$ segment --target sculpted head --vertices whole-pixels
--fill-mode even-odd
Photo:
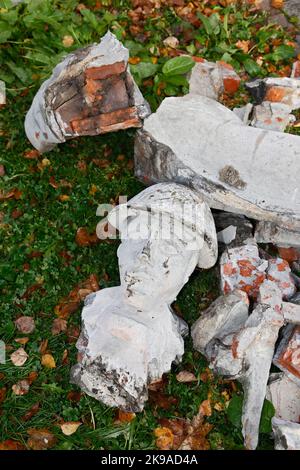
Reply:
[[[122,242],[118,250],[121,285],[124,289],[127,301],[136,307],[145,310],[151,309],[156,305],[173,302],[180,291],[197,265],[203,268],[207,268],[215,264],[217,257],[217,243],[214,222],[209,208],[195,192],[184,186],[173,183],[161,183],[150,187],[146,189],[125,204],[121,204],[111,211],[108,217],[109,222],[120,231]]]

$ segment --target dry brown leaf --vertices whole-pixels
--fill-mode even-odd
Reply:
[[[24,379],[17,382],[17,383],[12,386],[12,390],[15,395],[19,395],[21,396],[27,394],[29,391],[30,385],[27,379]]]
[[[114,421],[114,424],[124,423],[128,423],[134,420],[136,416],[136,414],[134,413],[122,411],[123,410],[118,409],[116,413],[116,417]]]
[[[29,334],[33,332],[35,328],[35,323],[33,317],[27,316],[21,316],[15,321],[15,325],[20,332],[25,334]]]
[[[15,351],[15,352],[11,354],[10,358],[13,364],[18,367],[24,365],[28,358],[28,354],[26,352],[23,348],[20,348]]]
[[[11,214],[11,215],[13,219],[17,219],[23,215],[23,211],[19,209],[14,209]]]
[[[40,403],[38,402],[34,404],[31,407],[24,415],[21,419],[26,422],[30,420],[32,417],[36,415],[40,408]]]
[[[41,363],[44,367],[49,368],[51,369],[56,367],[56,364],[53,356],[51,355],[53,354],[44,354],[41,359]]]
[[[53,434],[45,428],[39,429],[33,428],[31,428],[27,430],[28,435],[30,436],[27,442],[28,445],[31,449],[36,450],[45,450],[51,448],[55,445],[57,440]]]
[[[69,422],[64,422],[64,423],[60,425],[62,431],[64,435],[70,436],[70,435],[74,434],[82,423],[78,421],[74,422],[76,421],[72,422],[71,421]]]
[[[63,365],[65,365],[69,363],[68,355],[69,353],[67,349],[66,348],[63,352],[62,357],[62,361],[61,361]]]
[[[1,389],[0,387],[0,404],[4,402],[3,401],[5,400],[6,395],[6,391],[7,391],[6,387],[2,387]]]
[[[13,188],[13,189],[9,191],[6,193],[0,192],[0,201],[3,201],[9,199],[15,199],[17,200],[21,198],[22,192],[16,188]]]
[[[26,447],[21,443],[15,440],[9,439],[2,442],[0,442],[0,451],[7,450],[11,451],[22,450],[26,450]]]
[[[163,450],[171,450],[175,447],[173,447],[174,440],[174,436],[172,432],[169,428],[165,427],[159,427],[154,430],[154,434],[156,438],[156,445],[158,449]]]
[[[211,416],[212,412],[211,405],[211,403],[209,399],[205,399],[200,405],[199,410],[199,414],[203,416]]]
[[[67,321],[64,319],[60,318],[56,318],[53,322],[51,331],[52,335],[57,335],[61,333],[62,332],[66,331],[67,327]]]
[[[38,372],[34,371],[33,371],[31,372],[30,372],[27,378],[28,381],[30,385],[36,380],[38,376]]]
[[[189,421],[186,421],[188,420],[182,418],[174,419],[160,418],[159,423],[162,427],[167,428],[171,430],[173,435],[173,448],[176,449],[178,448],[184,439],[187,434],[189,426]]]
[[[80,401],[82,394],[81,392],[73,391],[69,391],[67,395],[67,399],[72,402],[77,403]]]
[[[90,246],[94,244],[100,243],[100,239],[97,236],[96,232],[89,234],[86,228],[85,227],[81,227],[77,230],[75,239],[76,243],[80,246]]]
[[[48,344],[48,339],[44,339],[46,340],[42,340],[39,347],[39,351],[41,355],[43,355],[47,352]]]
[[[149,394],[149,402],[159,408],[161,408],[167,410],[171,408],[173,406],[178,404],[178,398],[172,397],[174,396],[167,395],[159,391],[151,391],[150,389]]]
[[[79,308],[81,302],[85,297],[91,293],[99,290],[98,278],[95,274],[91,274],[88,279],[78,284],[69,294],[69,295],[62,299],[59,304],[55,308],[55,314],[62,319],[66,319]]]
[[[70,325],[67,330],[66,332],[67,336],[67,342],[70,344],[75,343],[77,340],[80,334],[80,330],[79,326],[75,325]]]
[[[196,376],[192,373],[188,371],[184,370],[184,371],[179,372],[176,376],[177,381],[181,383],[188,383],[197,381],[197,380]]]
[[[4,165],[1,164],[0,167],[0,176],[4,176],[6,172],[5,173],[5,169]]]

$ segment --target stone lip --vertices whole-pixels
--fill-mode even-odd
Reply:
[[[35,97],[25,119],[25,130],[28,138],[34,147],[43,152],[50,150],[57,144],[79,135],[96,135],[129,128],[142,126],[142,120],[150,114],[151,110],[134,81],[128,66],[129,51],[117,39],[112,33],[108,32],[102,39],[101,42],[76,51],[66,56],[64,60],[55,67],[50,78],[44,82]]]
[[[242,214],[254,219],[273,222],[289,230],[300,231],[300,203],[298,193],[298,173],[300,169],[300,137],[283,133],[248,127],[229,109],[209,98],[196,95],[187,95],[183,97],[166,98],[156,112],[145,120],[143,129],[138,131],[135,144],[135,171],[137,177],[147,183],[165,181],[173,181],[187,185],[199,191],[211,208],[219,209]]]

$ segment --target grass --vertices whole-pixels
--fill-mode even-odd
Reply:
[[[1,220],[0,227],[1,271],[0,275],[1,309],[0,338],[6,343],[8,360],[5,365],[0,365],[0,389],[5,387],[7,391],[0,410],[0,442],[11,438],[26,445],[28,428],[48,428],[57,438],[56,449],[155,449],[154,429],[158,426],[160,417],[193,417],[197,412],[200,403],[210,395],[214,404],[221,404],[208,419],[214,426],[208,437],[212,449],[243,449],[243,441],[239,426],[235,426],[228,417],[224,392],[230,398],[240,392],[238,387],[217,378],[203,379],[208,364],[193,348],[188,339],[182,364],[174,366],[168,377],[166,393],[178,399],[178,404],[166,410],[152,403],[130,423],[116,424],[114,410],[83,394],[78,402],[70,400],[70,392],[79,390],[69,383],[70,366],[76,362],[75,340],[70,332],[78,330],[80,323],[80,307],[68,320],[68,332],[53,336],[50,330],[55,317],[54,307],[82,280],[93,274],[98,274],[101,288],[117,285],[119,281],[116,252],[119,241],[101,243],[87,247],[78,246],[74,240],[78,227],[87,227],[92,231],[99,220],[96,214],[97,204],[110,202],[120,195],[131,197],[144,188],[134,177],[132,160],[134,130],[90,138],[80,138],[59,146],[39,159],[26,159],[25,154],[32,149],[23,130],[24,117],[38,86],[66,50],[61,46],[61,38],[54,40],[56,24],[65,24],[64,34],[70,34],[75,38],[73,49],[97,39],[109,24],[130,43],[132,55],[147,63],[155,57],[159,67],[148,77],[135,72],[144,93],[154,109],[165,95],[184,92],[184,84],[172,89],[161,69],[172,54],[171,50],[164,50],[150,57],[151,47],[160,45],[163,38],[177,30],[183,49],[194,54],[197,40],[205,57],[214,59],[227,57],[244,74],[251,73],[251,62],[244,64],[245,60],[226,38],[230,36],[246,40],[256,24],[260,25],[256,31],[265,31],[263,16],[253,13],[243,16],[239,11],[222,9],[217,11],[238,17],[240,22],[231,24],[225,40],[218,29],[193,27],[172,8],[164,7],[157,16],[146,21],[146,29],[152,33],[144,42],[130,31],[130,23],[125,23],[126,11],[131,8],[130,2],[106,2],[107,8],[90,13],[100,17],[99,24],[93,26],[93,18],[75,13],[78,2],[46,2],[56,19],[52,23],[38,17],[41,2],[37,2],[35,11],[28,12],[24,6],[18,7],[19,15],[12,28],[17,27],[0,46],[0,63],[3,77],[8,77],[8,104],[1,110],[0,127],[0,163],[4,165],[6,174],[0,180],[4,192],[16,188],[21,192],[19,199],[11,198],[1,202],[0,210]],[[203,272],[196,271],[177,299],[176,306],[190,325],[218,294],[218,281],[215,269]],[[13,321],[22,315],[34,316],[36,327],[25,347],[29,358],[22,368],[14,366],[9,358],[11,352],[21,346],[14,340],[23,336],[16,329]],[[289,52],[286,48],[281,59],[269,57],[259,72],[263,77],[272,64],[274,73],[291,64]],[[16,396],[10,387],[35,370],[38,375],[25,396]],[[46,369],[41,364],[40,345],[45,339],[56,362],[56,369]],[[70,436],[63,435],[58,424],[62,421],[82,421],[78,431]],[[180,370],[189,370],[197,376],[198,382],[191,384],[181,384],[175,378]],[[273,37],[279,41],[268,54],[274,54],[279,45],[291,38],[281,28],[273,27]],[[260,448],[272,448],[272,442],[268,434],[260,434]],[[26,422],[23,417],[35,403],[39,403],[39,411]],[[261,47],[259,36],[251,56],[253,62]],[[50,184],[53,179],[63,184],[56,189]],[[36,53],[44,54],[44,62],[38,62]],[[105,161],[104,167],[97,166],[94,159]],[[112,18],[104,14],[119,8]],[[46,47],[44,32],[49,30],[49,39]],[[6,64],[11,61],[18,65],[19,70]],[[31,57],[25,57],[27,47],[31,49]],[[28,290],[31,286],[38,286],[31,294]],[[192,37],[186,39],[187,31],[192,31]],[[22,22],[27,16],[27,28]],[[86,2],[89,7],[96,2]],[[62,358],[67,354],[67,361]]]

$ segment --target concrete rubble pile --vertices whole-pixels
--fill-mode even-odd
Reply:
[[[236,93],[241,80],[231,67],[221,62],[197,61],[189,76],[190,92],[187,96],[165,98],[155,113],[151,114],[148,105],[135,84],[128,68],[128,51],[108,32],[99,44],[72,53],[59,65],[38,92],[26,117],[25,126],[28,138],[37,149],[45,151],[66,140],[81,135],[93,135],[137,126],[134,152],[136,176],[150,186],[125,204],[115,207],[106,220],[121,233],[121,244],[118,250],[120,285],[88,295],[82,314],[82,331],[78,343],[78,363],[72,368],[71,379],[90,395],[110,406],[116,406],[127,411],[141,411],[148,397],[147,386],[170,370],[172,363],[180,361],[184,350],[183,336],[188,334],[188,326],[169,307],[196,267],[207,269],[215,265],[219,252],[220,286],[221,295],[203,312],[191,329],[194,348],[204,355],[215,373],[240,382],[244,390],[242,429],[246,448],[255,449],[258,444],[260,418],[265,398],[271,400],[276,410],[272,423],[276,449],[300,449],[300,200],[299,195],[300,137],[282,132],[294,119],[292,112],[300,107],[300,62],[295,63],[291,78],[268,78],[251,81],[246,85],[255,103],[232,111],[218,101],[223,93]],[[158,219],[165,229],[178,224],[186,230],[166,240],[156,239]],[[179,208],[183,202],[202,213],[195,224],[189,212],[181,216]],[[137,240],[133,235],[142,228],[145,236]],[[281,371],[269,373],[272,365]],[[161,214],[169,217],[162,223]]]

